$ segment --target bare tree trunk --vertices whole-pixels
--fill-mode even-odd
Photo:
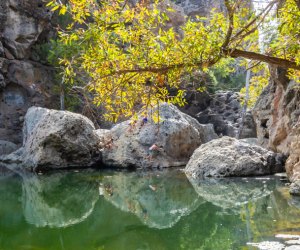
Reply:
[[[252,70],[248,69],[246,75],[246,83],[245,85],[246,91],[244,103],[241,116],[242,119],[241,122],[239,129],[238,135],[238,139],[242,138],[241,137],[244,125],[245,118],[247,110],[248,103],[249,99],[249,91],[251,75],[251,71]]]
[[[65,110],[65,98],[64,83],[64,79],[62,79],[60,86],[60,110]]]

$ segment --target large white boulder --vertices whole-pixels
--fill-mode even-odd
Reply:
[[[185,169],[186,174],[194,179],[206,177],[218,177],[241,176],[252,176],[265,175],[283,171],[283,157],[280,155],[256,145],[225,136],[221,138],[202,145],[195,151]]]
[[[106,141],[113,141],[109,147],[104,147],[102,152],[103,162],[106,166],[123,167],[162,167],[185,166],[194,150],[202,144],[207,142],[217,137],[211,124],[206,125],[202,125],[195,119],[181,112],[176,106],[165,103],[161,103],[159,107],[155,107],[152,111],[148,110],[148,122],[142,125],[143,113],[139,114],[136,124],[133,126],[129,125],[132,121],[126,121],[119,124],[114,127],[109,131],[100,131]],[[149,148],[154,144],[162,148],[155,156],[149,158]],[[159,114],[160,118],[159,124],[154,122],[151,118],[154,113]]]
[[[72,113],[67,111],[59,111],[36,107],[31,107],[27,112],[24,123],[23,132],[23,147],[17,151],[1,159],[7,163],[18,162],[28,168],[32,168],[36,171],[52,168],[83,167],[88,167],[100,161],[100,153],[98,149],[99,138],[95,131],[93,123],[87,118],[79,114]]]

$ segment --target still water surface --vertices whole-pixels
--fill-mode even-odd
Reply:
[[[151,172],[126,172],[90,171],[60,172],[46,175],[20,174],[0,177],[0,250],[91,250],[111,249],[116,250],[147,249],[204,249],[210,250],[243,249],[256,249],[248,247],[246,242],[258,242],[275,239],[276,234],[283,233],[300,234],[300,200],[289,196],[288,191],[283,182],[274,177],[215,180],[207,180],[197,183],[189,181],[182,172],[178,170]]]

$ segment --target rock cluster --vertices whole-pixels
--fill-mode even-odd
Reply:
[[[22,165],[35,171],[51,169],[75,167],[87,167],[95,165],[101,166],[101,163],[107,166],[120,167],[164,167],[181,166],[185,165],[196,148],[202,144],[207,142],[217,137],[211,125],[201,125],[193,118],[179,111],[174,105],[169,105],[164,103],[148,112],[148,121],[142,122],[143,115],[141,113],[138,119],[135,123],[131,120],[120,123],[110,130],[96,130],[92,122],[84,116],[66,111],[51,110],[43,108],[31,107],[26,114],[23,130],[23,147],[9,155],[4,156],[0,160],[5,163],[21,163]],[[160,124],[156,123],[152,120],[152,116],[151,112],[159,111],[160,117]],[[149,149],[155,143],[159,148],[155,155],[151,155]]]
[[[238,138],[249,138],[256,137],[256,129],[254,121],[250,112],[247,112],[244,117],[244,120],[242,120],[242,110],[240,102],[240,97],[238,93],[230,91],[219,91],[212,95],[209,103],[206,108],[197,114],[196,115],[197,120],[201,123],[212,123],[217,134],[227,135],[228,136]]]
[[[283,171],[283,160],[281,156],[271,151],[269,151],[259,146],[251,144],[229,137],[222,137],[222,138],[214,140],[200,146],[193,154],[185,169],[187,175],[195,179],[206,177],[256,176],[271,174]]]

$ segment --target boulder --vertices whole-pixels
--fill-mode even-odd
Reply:
[[[45,170],[52,168],[83,167],[88,167],[100,161],[100,153],[98,149],[99,138],[95,132],[94,124],[87,118],[79,114],[72,113],[67,111],[59,111],[36,107],[31,107],[26,114],[23,129],[23,147],[16,152],[2,158],[5,163],[18,162],[22,163],[25,167],[32,168],[36,171]]]
[[[214,132],[212,125],[201,125],[193,118],[179,111],[176,106],[163,103],[158,107],[156,107],[152,110],[148,110],[148,122],[143,125],[143,113],[138,114],[138,118],[135,124],[131,125],[132,120],[123,122],[112,128],[111,131],[104,136],[106,141],[114,141],[108,147],[104,147],[102,153],[104,165],[119,167],[163,167],[184,166],[188,161],[194,150],[202,144],[218,137]],[[149,149],[154,143],[161,148],[155,157],[149,157]],[[160,121],[159,124],[154,122],[151,116],[159,110]]]
[[[218,177],[241,176],[250,176],[265,175],[283,171],[283,157],[280,155],[253,144],[249,144],[234,138],[227,137],[223,137],[200,146],[193,154],[185,169],[187,175],[195,179],[203,177]]]

